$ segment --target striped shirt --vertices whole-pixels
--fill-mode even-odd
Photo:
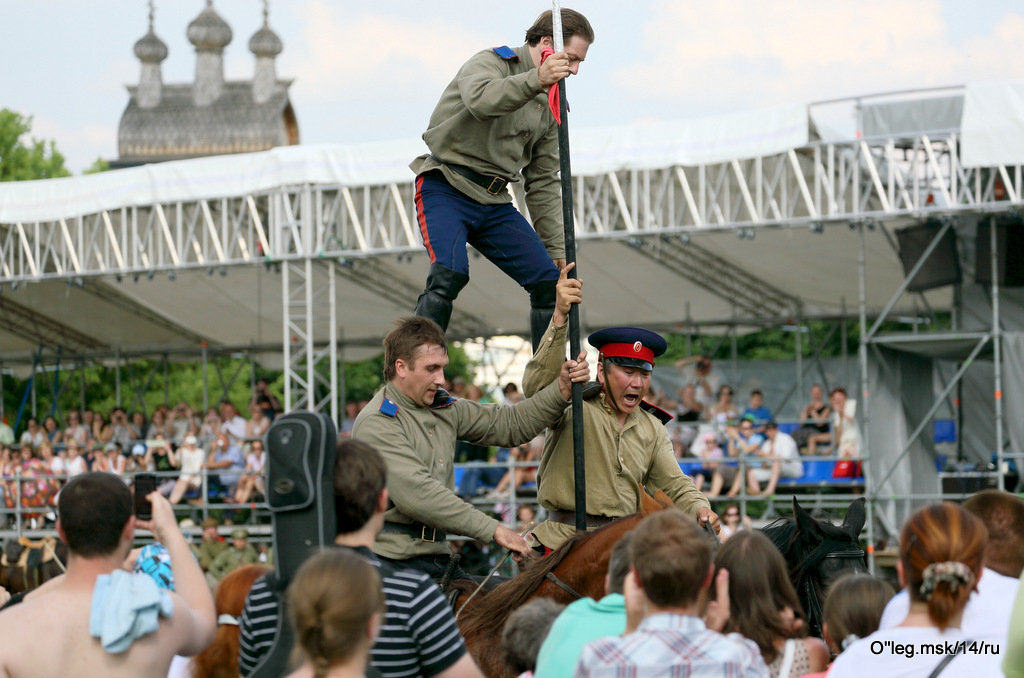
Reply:
[[[433,676],[447,669],[463,656],[466,650],[450,608],[440,590],[427,575],[414,570],[399,569],[381,561],[366,547],[353,548],[379,569],[387,605],[387,611],[377,640],[371,651],[371,665],[387,678],[402,678],[412,676]],[[250,677],[264,655],[268,653],[273,645],[280,609],[277,599],[265,578],[261,577],[254,584],[245,601],[240,628],[239,670],[243,677]]]
[[[634,633],[624,636],[604,638],[589,643],[584,647],[575,670],[575,678],[626,678],[640,676],[647,678],[765,678],[769,675],[756,644],[738,634],[723,635],[707,629],[701,619],[687,615],[660,613],[645,618]]]

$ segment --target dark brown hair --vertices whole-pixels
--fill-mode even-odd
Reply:
[[[857,573],[841,576],[830,588],[825,601],[823,613],[828,635],[837,652],[844,650],[843,644],[845,639],[852,635],[859,639],[866,637],[878,630],[885,607],[894,594],[893,588],[885,581],[866,573]]]
[[[657,512],[643,519],[634,531],[630,547],[632,565],[636,572],[647,599],[658,607],[684,607],[696,602],[699,594],[706,581],[711,561],[711,546],[709,541],[701,535],[695,520],[678,509],[671,508]]]
[[[983,565],[983,556],[987,541],[987,531],[981,520],[953,502],[943,502],[926,506],[913,514],[904,525],[900,541],[901,560],[911,601],[926,601],[929,616],[941,630],[945,630],[951,618],[965,606]],[[975,576],[974,581],[965,586],[954,586],[946,581],[937,581],[931,594],[926,598],[921,589],[924,580],[923,571],[932,563],[955,562],[965,564]]]
[[[770,663],[778,656],[774,643],[778,638],[794,638],[806,635],[806,624],[797,632],[784,622],[780,612],[788,606],[797,618],[805,619],[802,607],[789,577],[786,563],[782,555],[767,537],[756,531],[740,531],[729,538],[720,548],[715,557],[716,577],[719,570],[726,569],[729,573],[730,616],[724,631],[739,633],[757,644],[766,663]],[[712,586],[712,599],[715,592]]]
[[[381,493],[386,485],[386,465],[381,455],[372,445],[356,439],[340,439],[337,448],[337,460],[335,465],[333,478],[334,500],[338,534],[346,534],[358,531],[365,525],[375,513]]]
[[[435,344],[441,346],[447,354],[447,342],[444,332],[436,322],[427,318],[416,316],[409,316],[398,319],[395,323],[395,327],[383,339],[384,355],[384,378],[388,381],[392,380],[396,374],[395,362],[399,359],[403,360],[411,367],[421,346],[428,344]]]
[[[239,626],[228,624],[218,624],[213,642],[204,650],[193,658],[191,665],[191,678],[236,678],[239,674],[238,660],[239,652]],[[215,598],[216,611],[218,615],[225,614],[240,618],[246,597],[256,579],[272,569],[266,566],[253,564],[240,567],[230,572],[222,579],[217,588]]]
[[[128,488],[117,475],[99,471],[84,473],[72,478],[61,491],[58,501],[58,517],[70,552],[78,556],[89,558],[114,554],[119,545],[121,533],[132,514],[132,496]]]
[[[591,25],[584,15],[572,9],[561,8],[563,42],[568,43],[573,36],[578,36],[589,44],[594,43],[594,32]],[[544,37],[549,37],[553,36],[552,10],[548,10],[539,15],[531,27],[526,30],[525,42],[532,47],[536,45]]]
[[[982,520],[988,531],[989,541],[984,554],[984,565],[989,568],[1005,576],[1019,578],[1024,567],[1024,500],[1012,493],[996,490],[984,490],[967,499],[962,505],[964,509]]]

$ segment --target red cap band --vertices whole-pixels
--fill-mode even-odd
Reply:
[[[606,357],[611,357],[632,358],[642,360],[654,364],[654,354],[653,350],[643,345],[639,340],[633,343],[609,343],[602,346],[600,350],[601,354]]]

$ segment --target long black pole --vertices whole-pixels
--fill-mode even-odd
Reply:
[[[561,123],[558,127],[562,208],[566,265],[576,262],[572,182],[568,133],[568,116],[565,78],[558,82]],[[572,385],[572,417],[575,506],[575,524],[577,531],[586,531],[586,495],[584,441],[584,429],[582,395],[583,384],[574,381]],[[573,303],[570,308],[569,320],[570,359],[576,360],[581,351],[580,323],[578,304]],[[578,278],[578,264],[567,273],[570,278]]]

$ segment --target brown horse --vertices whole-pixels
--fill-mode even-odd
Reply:
[[[578,533],[545,558],[532,559],[517,577],[488,591],[481,591],[462,609],[466,596],[476,588],[476,583],[464,580],[453,582],[452,586],[463,593],[456,602],[455,610],[459,611],[457,621],[468,648],[483,673],[491,678],[511,678],[512,673],[505,667],[497,641],[510,612],[534,597],[548,597],[565,604],[575,601],[577,597],[550,579],[549,573],[580,596],[599,599],[605,595],[605,579],[612,547],[627,532],[633,529],[645,515],[674,506],[670,498],[659,490],[653,498],[642,492],[640,513],[619,519],[593,532]]]
[[[67,557],[67,547],[63,542],[53,537],[47,537],[34,541],[23,536],[17,539],[6,541],[0,554],[0,585],[13,594],[24,592],[37,588],[47,581],[63,573]]]

